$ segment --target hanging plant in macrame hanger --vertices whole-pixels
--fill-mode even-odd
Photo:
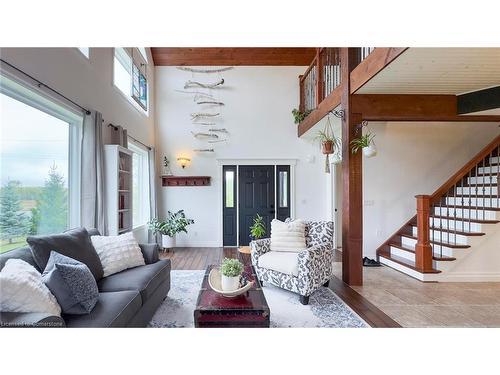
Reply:
[[[330,164],[329,155],[334,154],[338,146],[338,142],[333,132],[333,128],[330,120],[330,116],[328,115],[324,130],[318,132],[316,136],[316,140],[320,141],[321,149],[322,153],[326,155],[325,162],[325,173],[330,173]]]

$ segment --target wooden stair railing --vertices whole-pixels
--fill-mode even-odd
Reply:
[[[415,266],[418,271],[423,273],[428,272],[432,269],[433,250],[431,245],[430,234],[431,229],[430,227],[431,211],[435,205],[441,204],[443,197],[448,197],[451,192],[456,199],[456,189],[459,183],[464,187],[463,180],[468,177],[477,176],[478,167],[482,162],[483,168],[486,166],[485,159],[495,154],[499,157],[500,135],[499,135],[451,177],[431,195],[416,195],[417,205],[417,243],[415,249]],[[469,200],[471,196],[470,191],[473,187],[469,186]],[[479,184],[476,182],[475,186],[477,191]],[[485,186],[483,177],[482,188]],[[476,201],[476,207],[478,206]]]
[[[402,238],[408,238],[416,240],[414,247],[415,261],[411,268],[423,274],[440,272],[434,268],[433,261],[451,261],[455,258],[443,254],[443,249],[465,249],[471,247],[465,243],[457,243],[457,236],[479,236],[485,234],[472,230],[474,223],[493,224],[500,222],[491,217],[486,217],[485,211],[500,211],[500,134],[461,168],[431,195],[416,195],[416,208],[417,214],[410,219],[380,246],[377,250],[377,256],[398,261],[392,258],[391,247],[398,247],[408,251],[402,244]],[[416,233],[411,231],[416,227]]]

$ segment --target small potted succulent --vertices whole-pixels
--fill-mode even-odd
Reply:
[[[253,225],[250,228],[250,238],[253,240],[257,240],[261,238],[263,238],[266,233],[266,230],[264,222],[262,217],[258,213],[254,219]]]
[[[351,141],[351,150],[353,154],[354,154],[360,150],[358,149],[362,149],[364,156],[368,158],[375,156],[377,152],[375,145],[373,141],[375,137],[375,135],[369,132]]]
[[[176,234],[182,232],[187,233],[186,227],[194,223],[194,220],[186,218],[186,216],[183,210],[181,210],[175,213],[168,211],[167,218],[164,220],[154,219],[149,222],[149,228],[154,234],[158,233],[162,235],[162,247],[166,249],[175,247],[176,243]]]
[[[240,286],[240,277],[243,271],[243,265],[240,261],[236,259],[224,258],[220,267],[221,277],[221,284],[222,290],[227,292],[237,290]]]

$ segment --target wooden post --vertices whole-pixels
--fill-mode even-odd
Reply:
[[[363,269],[362,262],[363,240],[362,174],[362,152],[358,151],[355,155],[351,153],[350,143],[356,136],[356,128],[362,121],[361,114],[352,113],[350,86],[350,73],[357,64],[357,52],[355,48],[341,48],[340,55],[341,60],[342,88],[341,106],[344,113],[342,121],[342,174],[343,178],[342,247],[342,277],[344,282],[350,285],[363,285]]]
[[[416,195],[417,203],[417,243],[415,247],[415,266],[418,271],[423,273],[432,270],[432,262],[433,254],[432,247],[430,243],[430,201],[431,197],[427,195]]]
[[[299,110],[300,112],[304,112],[305,107],[304,96],[304,88],[303,75],[299,75]]]
[[[321,49],[317,47],[316,62],[317,71],[316,80],[316,107],[317,109],[323,99],[323,89],[324,85],[323,78],[323,62],[321,56]]]

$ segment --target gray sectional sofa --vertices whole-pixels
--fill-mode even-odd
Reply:
[[[22,313],[0,312],[0,325],[4,327],[20,326],[31,327],[145,327],[148,323],[156,310],[165,298],[170,288],[170,277],[171,265],[170,260],[159,260],[158,245],[154,244],[141,244],[140,246],[146,265],[133,268],[102,278],[98,282],[99,300],[89,315],[70,315],[64,314],[60,317],[39,313]],[[30,264],[40,271],[34,259],[30,247],[25,247],[0,255],[0,271],[9,258],[19,258]],[[98,235],[98,231],[94,229],[88,231],[90,235]]]

